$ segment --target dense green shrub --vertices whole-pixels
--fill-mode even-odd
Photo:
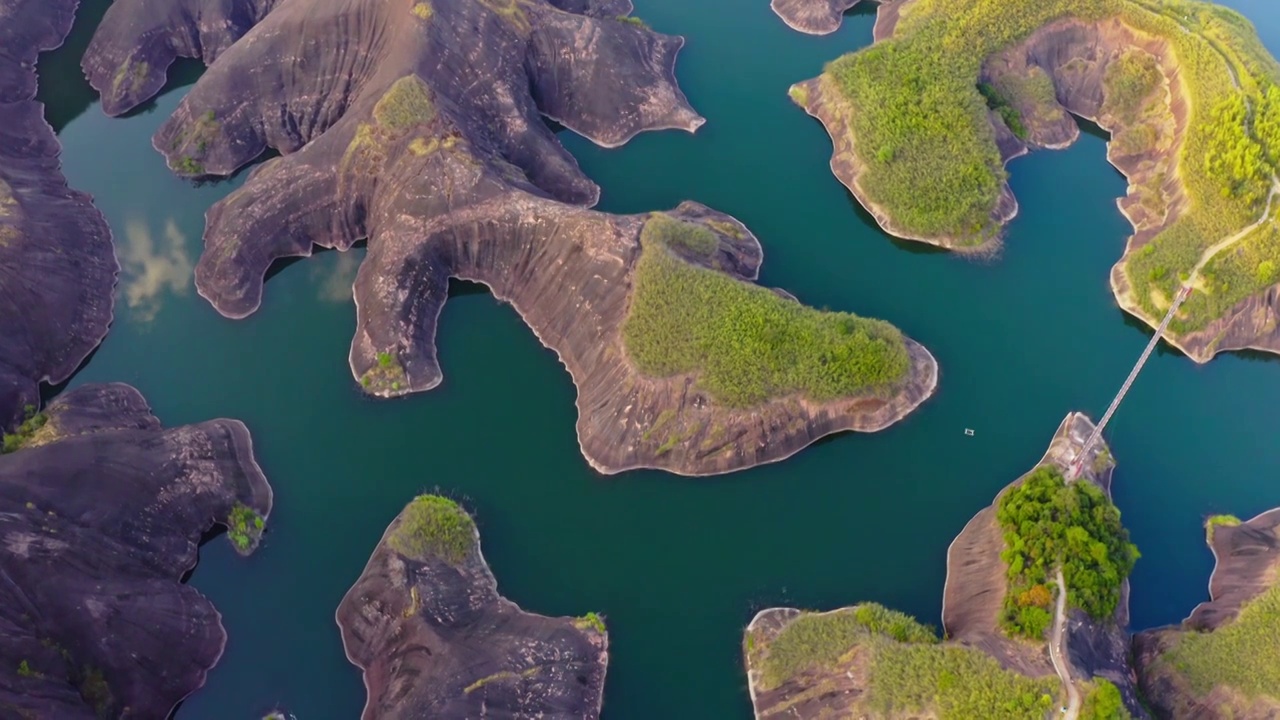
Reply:
[[[1266,696],[1280,701],[1280,584],[1276,584],[1244,606],[1235,620],[1211,632],[1189,632],[1180,637],[1161,660],[1185,679],[1193,693],[1200,697],[1206,696],[1215,686],[1226,686],[1249,697]]]
[[[644,227],[630,312],[622,330],[627,352],[641,372],[658,378],[694,372],[699,387],[723,405],[746,408],[776,397],[799,393],[819,402],[853,396],[884,396],[890,394],[908,373],[910,362],[902,334],[889,324],[844,313],[822,312],[717,271],[688,263],[674,254],[670,246],[702,248],[701,231],[682,229],[687,223],[657,216]]]
[[[1096,678],[1085,697],[1080,716],[1081,720],[1130,720],[1132,716],[1125,706],[1119,689],[1112,683],[1104,678]]]
[[[1119,511],[1101,489],[1089,481],[1066,483],[1060,471],[1054,466],[1041,466],[998,498],[997,518],[1004,533],[1006,548],[1001,556],[1008,567],[1009,590],[1006,594],[1003,623],[1009,633],[1039,639],[1051,623],[1051,596],[1046,592],[1055,568],[1061,567],[1068,590],[1068,604],[1100,619],[1113,615],[1119,601],[1122,584],[1131,571],[1139,553],[1121,523]]]
[[[453,565],[461,564],[476,544],[476,532],[473,520],[460,506],[447,498],[424,494],[411,502],[401,514],[398,524],[388,538],[388,543],[392,549],[407,557],[419,560],[425,560],[434,557]]]
[[[0,455],[14,452],[25,446],[40,428],[47,423],[48,417],[45,413],[37,412],[35,405],[27,405],[24,409],[24,421],[17,427],[13,433],[4,433],[0,442]]]

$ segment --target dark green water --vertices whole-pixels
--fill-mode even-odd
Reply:
[[[148,139],[184,92],[173,89],[132,119],[108,120],[96,107],[75,63],[101,5],[84,15],[71,44],[42,60],[43,96],[63,139],[65,171],[74,186],[92,193],[112,224],[124,266],[113,332],[73,384],[124,380],[139,387],[169,425],[228,415],[246,421],[277,497],[268,540],[256,557],[238,559],[222,541],[206,546],[192,582],[216,602],[230,635],[226,657],[177,715],[181,720],[251,718],[282,702],[304,720],[357,718],[365,697],[359,675],[343,656],[333,612],[388,523],[414,494],[433,487],[461,498],[477,514],[485,552],[505,594],[529,610],[550,614],[606,613],[612,645],[604,714],[611,720],[747,718],[750,709],[739,652],[740,632],[755,610],[780,603],[823,609],[863,600],[876,600],[937,622],[947,545],[972,514],[1039,458],[1061,418],[1073,408],[1100,415],[1150,335],[1116,308],[1105,281],[1129,230],[1114,205],[1124,180],[1105,163],[1103,138],[1087,135],[1069,151],[1036,154],[1013,163],[1013,187],[1023,205],[1000,259],[977,263],[897,244],[876,229],[827,170],[830,143],[820,126],[786,100],[789,83],[815,75],[826,60],[870,42],[872,15],[857,12],[836,35],[817,39],[792,32],[771,14],[766,0],[637,0],[638,13],[659,30],[689,37],[677,70],[684,90],[709,123],[695,136],[671,132],[643,135],[621,150],[602,150],[565,133],[565,142],[604,189],[602,209],[624,212],[666,208],[690,197],[735,215],[756,231],[766,248],[763,282],[788,288],[807,303],[886,318],[929,347],[942,365],[940,393],[921,410],[883,434],[838,436],[778,465],[721,478],[689,481],[647,471],[606,478],[594,474],[577,453],[573,387],[567,374],[510,310],[474,288],[460,288],[443,315],[439,342],[446,381],[437,390],[402,401],[376,402],[361,397],[345,363],[355,318],[348,287],[361,253],[329,253],[287,266],[270,281],[261,311],[243,322],[225,321],[195,294],[190,275],[207,207],[236,187],[236,180],[197,188],[171,177]],[[1135,627],[1176,622],[1204,597],[1211,562],[1199,524],[1212,511],[1249,516],[1280,503],[1280,453],[1272,429],[1280,403],[1280,360],[1229,355],[1201,368],[1176,353],[1163,351],[1151,360],[1108,432],[1119,465],[1115,496],[1144,555],[1132,580]],[[1256,22],[1273,51],[1280,50],[1280,11],[1266,0],[1232,1]]]

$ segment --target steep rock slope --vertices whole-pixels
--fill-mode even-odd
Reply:
[[[220,659],[226,640],[217,610],[199,592],[179,581],[196,564],[199,539],[217,523],[228,527],[233,546],[243,554],[254,550],[272,503],[271,490],[253,458],[249,433],[239,421],[219,420],[164,430],[136,389],[123,385],[84,386],[61,396],[49,406],[42,423],[16,452],[0,455],[0,613],[0,716],[11,718],[164,718],[180,700],[204,684],[206,672]]]
[[[104,337],[112,317],[112,290],[118,269],[107,224],[86,195],[68,188],[59,165],[60,144],[43,116],[43,107],[33,100],[36,92],[35,61],[39,52],[58,47],[69,32],[77,4],[76,0],[0,0],[0,430],[10,429],[22,418],[25,409],[39,404],[38,383],[65,381]]]
[[[344,598],[336,614],[348,658],[362,669],[368,694],[363,720],[431,717],[446,720],[485,717],[599,718],[607,661],[607,637],[602,619],[592,614],[580,619],[547,617],[525,612],[498,594],[496,582],[480,551],[478,531],[468,514],[447,498],[423,495],[411,502],[389,527],[359,579]]]

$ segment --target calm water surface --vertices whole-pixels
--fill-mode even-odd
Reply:
[[[77,58],[105,4],[90,2],[69,46],[42,59],[43,97],[64,144],[65,170],[73,186],[92,193],[113,227],[123,266],[114,330],[73,384],[122,380],[139,386],[166,424],[223,416],[244,419],[277,496],[268,539],[257,556],[241,560],[222,541],[207,545],[191,582],[216,602],[230,635],[226,657],[177,715],[182,720],[253,718],[280,702],[305,720],[356,718],[365,700],[360,676],[344,657],[332,614],[390,520],[414,494],[434,488],[463,499],[477,516],[486,553],[504,594],[533,612],[577,615],[593,609],[607,614],[612,645],[604,714],[611,720],[746,718],[750,709],[739,652],[741,631],[756,609],[780,603],[822,609],[872,599],[937,622],[948,543],[975,511],[1039,458],[1060,419],[1074,408],[1100,415],[1150,335],[1118,309],[1105,282],[1129,229],[1113,204],[1125,183],[1104,161],[1105,140],[1089,134],[1068,151],[1038,153],[1013,163],[1013,187],[1023,205],[999,260],[977,263],[896,243],[875,228],[826,168],[831,144],[820,126],[787,101],[788,85],[817,74],[826,60],[870,42],[873,15],[858,11],[836,35],[816,39],[789,31],[760,0],[637,0],[638,14],[659,30],[688,36],[677,70],[684,90],[709,123],[695,136],[672,132],[643,135],[621,150],[603,150],[567,133],[562,138],[603,190],[602,210],[628,212],[667,208],[691,198],[738,216],[759,235],[766,251],[762,282],[788,288],[807,303],[886,318],[932,349],[942,366],[940,392],[923,409],[885,433],[836,437],[780,464],[717,479],[687,480],[647,471],[606,478],[592,473],[577,451],[571,378],[510,310],[475,288],[459,286],[442,317],[439,342],[446,381],[435,391],[391,403],[362,398],[345,362],[355,318],[348,288],[363,251],[325,254],[282,268],[269,283],[261,311],[243,322],[224,320],[195,294],[191,277],[206,208],[238,186],[237,180],[195,187],[168,174],[149,137],[185,92],[184,81],[128,120],[107,120],[78,72]],[[1164,350],[1152,359],[1108,433],[1117,459],[1116,498],[1144,555],[1133,577],[1133,619],[1138,628],[1179,621],[1204,595],[1211,563],[1199,526],[1208,512],[1251,515],[1280,503],[1280,451],[1273,430],[1280,401],[1280,361],[1259,356],[1223,356],[1204,368]],[[1280,11],[1267,0],[1232,1],[1255,21],[1273,51],[1280,50]]]

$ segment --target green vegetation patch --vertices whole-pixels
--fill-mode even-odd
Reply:
[[[851,314],[818,311],[717,271],[687,263],[670,251],[697,231],[674,230],[685,223],[656,216],[647,223],[641,236],[642,250],[637,266],[632,304],[622,332],[627,351],[641,372],[657,378],[695,372],[698,386],[723,405],[746,408],[774,398],[799,392],[818,402],[853,396],[887,396],[906,376],[911,365],[902,334],[886,322],[864,319]]]
[[[1243,523],[1238,517],[1231,515],[1218,514],[1211,516],[1206,520],[1205,525],[1207,542],[1212,545],[1214,538],[1214,532],[1217,527],[1234,527]]]
[[[37,412],[37,408],[33,405],[27,405],[24,409],[24,421],[10,434],[3,434],[2,441],[0,445],[0,454],[5,454],[15,452],[26,446],[40,429],[48,422],[48,415],[42,412]]]
[[[638,17],[626,15],[618,15],[616,19],[620,22],[636,26],[645,29],[649,29],[649,25],[644,21]]]
[[[1124,705],[1122,696],[1117,686],[1104,678],[1095,678],[1085,695],[1080,714],[1081,720],[1131,720],[1132,716]]]
[[[759,667],[761,683],[767,688],[777,687],[793,677],[812,668],[832,669],[845,656],[873,633],[887,635],[897,641],[915,643],[937,643],[938,639],[934,631],[906,614],[868,603],[827,613],[805,613],[788,623],[782,632],[770,643]]]
[[[229,539],[237,550],[241,552],[247,552],[257,545],[260,540],[265,524],[264,519],[254,510],[243,503],[237,502],[233,506],[226,521],[227,533]]]
[[[1052,678],[1031,679],[1002,668],[995,660],[972,648],[940,644],[934,631],[906,615],[875,604],[866,604],[830,613],[802,615],[789,623],[773,641],[761,647],[748,635],[747,646],[751,661],[757,659],[761,689],[771,689],[802,673],[812,670],[838,671],[838,665],[864,652],[869,681],[864,708],[874,716],[890,717],[916,713],[931,714],[942,720],[982,718],[997,720],[1019,720],[1041,716],[1052,706],[1057,680]]]
[[[112,93],[119,95],[123,91],[130,96],[139,93],[148,76],[150,69],[149,64],[144,61],[136,61],[128,60],[117,69],[112,82]]]
[[[377,356],[377,364],[365,372],[360,379],[361,386],[370,392],[396,392],[408,387],[407,376],[403,367],[396,356],[389,352],[380,352]]]
[[[432,6],[427,2],[417,2],[411,9],[411,13],[422,20],[429,20],[433,14]]]
[[[1193,693],[1201,698],[1218,686],[1226,686],[1251,698],[1262,696],[1280,700],[1280,583],[1244,605],[1236,619],[1212,632],[1189,632],[1182,634],[1160,661],[1183,677]]]
[[[594,612],[588,612],[585,616],[574,619],[573,623],[575,627],[581,630],[591,629],[600,634],[605,634],[607,630],[605,622],[602,616]]]
[[[1006,176],[986,113],[989,104],[1010,122],[1003,86],[985,98],[977,85],[983,61],[1053,21],[1070,17],[1088,21],[1117,18],[1137,32],[1166,39],[1176,57],[1181,83],[1190,97],[1188,130],[1170,172],[1184,185],[1189,203],[1181,219],[1152,240],[1145,255],[1129,261],[1125,268],[1135,299],[1151,317],[1159,317],[1205,249],[1251,224],[1261,214],[1280,155],[1280,67],[1261,44],[1249,22],[1233,10],[1189,0],[916,0],[900,20],[894,37],[829,63],[825,76],[847,102],[843,111],[865,169],[858,180],[867,199],[884,209],[902,231],[918,237],[952,238],[961,244],[979,244],[999,232],[991,216]],[[1189,300],[1173,328],[1178,333],[1201,329],[1239,301],[1280,280],[1260,265],[1265,259],[1280,263],[1280,254],[1271,237],[1258,237],[1255,252],[1215,259],[1211,280]],[[1132,134],[1116,134],[1123,152],[1140,152],[1155,146],[1154,124],[1147,123],[1148,100],[1162,80],[1154,57],[1130,50],[1106,68],[1104,79],[1107,109],[1143,127]],[[1144,202],[1158,202],[1159,193],[1143,191]],[[1083,70],[1067,65],[1063,72]]]
[[[1040,639],[1052,623],[1053,592],[1049,586],[1056,568],[1061,566],[1068,589],[1068,604],[1100,620],[1112,616],[1120,599],[1122,585],[1140,555],[1122,525],[1119,511],[1100,488],[1086,480],[1067,484],[1058,468],[1048,465],[1039,468],[999,497],[997,515],[1007,547],[1000,556],[1007,566],[1008,586],[1001,623],[1010,634]]]
[[[476,545],[476,530],[473,520],[456,502],[443,497],[424,494],[415,499],[401,514],[398,524],[388,538],[388,543],[393,550],[407,557],[422,560],[434,557],[453,565],[461,564]]]
[[[436,111],[428,89],[423,81],[414,74],[397,79],[374,106],[373,115],[376,122],[381,126],[395,132],[403,132],[417,125],[429,123],[435,116]]]

